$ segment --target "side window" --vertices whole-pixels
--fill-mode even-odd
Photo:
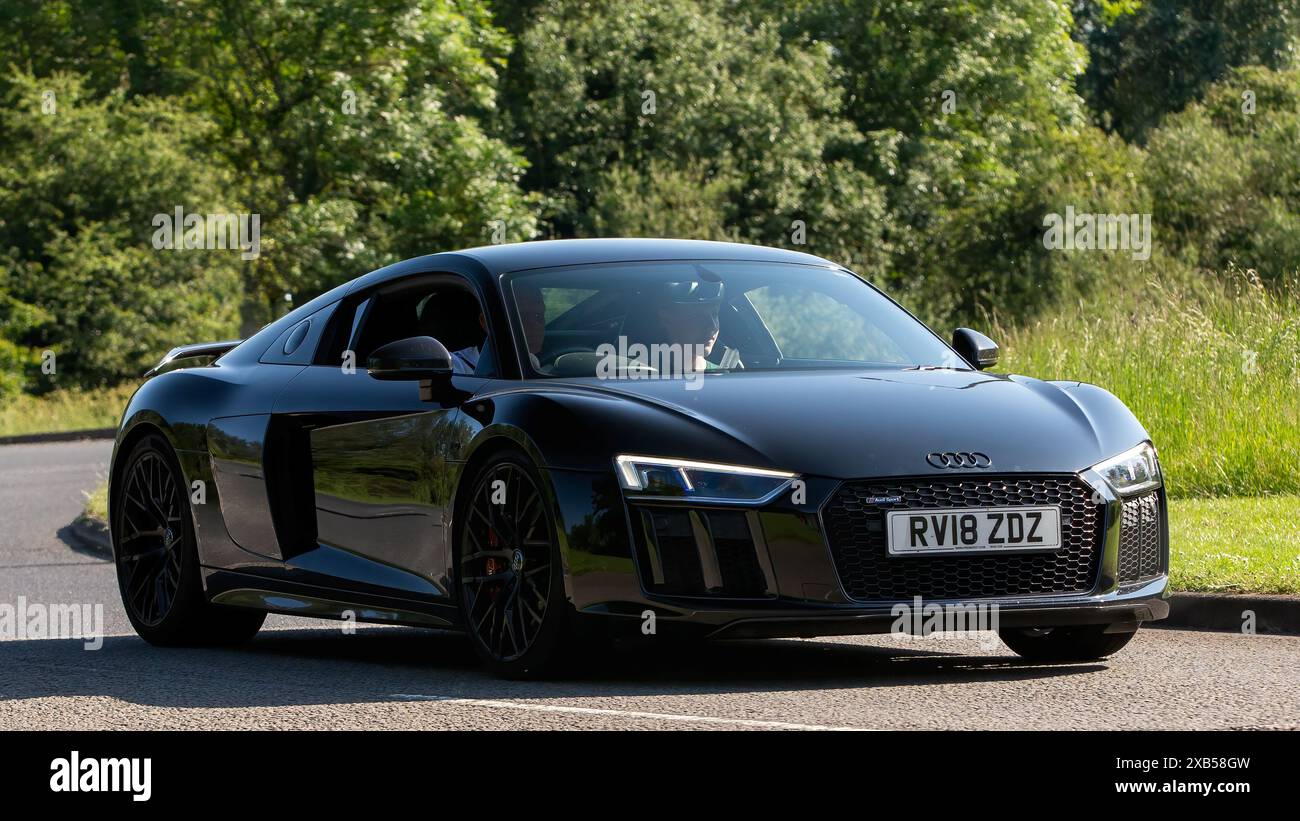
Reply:
[[[420,335],[417,328],[416,307],[423,293],[406,289],[393,293],[378,293],[371,297],[370,304],[358,323],[358,330],[352,339],[358,363],[364,363],[372,352],[383,345],[408,337]]]
[[[882,331],[847,305],[823,293],[805,288],[781,286],[765,286],[748,292],[747,296],[768,329],[785,359],[832,361],[856,361],[890,363],[907,363],[908,356]]]
[[[453,355],[453,364],[457,373],[491,376],[496,374],[495,357],[488,344],[483,312],[476,296],[464,281],[447,277],[421,278],[380,289],[352,303],[351,311],[346,309],[338,322],[334,361],[318,364],[336,364],[348,348],[354,352],[357,368],[363,368],[371,352],[385,344],[412,336],[430,336],[442,343]]]
[[[370,297],[359,299],[345,299],[334,313],[329,326],[323,336],[312,363],[317,366],[340,367],[344,362],[346,352],[353,351],[358,340],[360,326],[372,302]],[[364,363],[354,356],[351,362],[358,367],[363,367]]]

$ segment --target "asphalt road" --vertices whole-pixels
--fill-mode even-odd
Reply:
[[[861,638],[741,642],[624,652],[574,678],[540,683],[501,682],[482,673],[464,639],[446,633],[366,626],[346,635],[337,624],[276,617],[251,645],[235,650],[158,650],[135,638],[121,610],[110,563],[74,549],[65,528],[81,510],[83,496],[104,474],[111,444],[103,441],[0,447],[0,604],[102,604],[106,638],[96,651],[75,639],[16,639],[0,641],[0,728],[369,728],[490,729],[1077,728],[1300,728],[1300,638],[1145,629],[1119,656],[1101,663],[1054,666],[1023,663],[988,635],[971,638]]]

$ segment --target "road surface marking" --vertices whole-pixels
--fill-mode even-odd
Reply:
[[[741,719],[720,717],[593,708],[562,705],[531,704],[491,699],[473,699],[434,695],[394,693],[389,698],[404,700],[430,701],[461,705],[513,709],[527,711],[561,713],[704,723],[713,723],[773,729],[839,731],[860,731],[865,728],[794,723],[778,721]]]

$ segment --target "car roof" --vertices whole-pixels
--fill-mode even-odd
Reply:
[[[349,294],[409,275],[440,268],[455,271],[481,281],[517,271],[575,265],[648,261],[694,260],[722,260],[791,263],[824,267],[841,267],[820,257],[792,250],[739,243],[675,239],[635,238],[592,238],[584,239],[544,240],[485,246],[406,259],[360,276],[343,286]]]
[[[593,238],[534,241],[478,247],[453,253],[473,258],[493,273],[500,274],[529,269],[584,264],[663,260],[735,260],[781,262],[825,266],[834,264],[814,255],[791,250],[739,243],[676,239],[640,238]]]

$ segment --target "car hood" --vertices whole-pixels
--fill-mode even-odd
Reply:
[[[1123,404],[1101,388],[1076,382],[1047,382],[1026,377],[946,369],[854,370],[707,374],[692,391],[683,380],[566,380],[567,385],[607,395],[617,395],[705,425],[733,440],[725,450],[734,454],[740,444],[765,466],[836,478],[918,475],[954,472],[929,465],[925,456],[933,452],[983,452],[993,461],[987,472],[1075,472],[1147,439],[1147,433]],[[675,452],[672,442],[662,442],[657,455],[704,458],[704,454]]]

